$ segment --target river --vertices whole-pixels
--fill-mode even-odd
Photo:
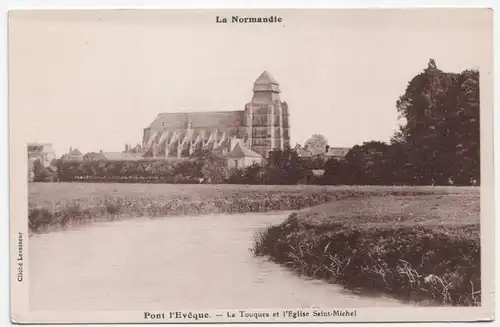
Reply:
[[[255,232],[282,221],[286,218],[286,213],[261,214],[213,215],[189,217],[147,218],[127,219],[113,222],[95,223],[81,228],[35,235],[29,239],[29,263],[30,307],[34,310],[76,310],[80,311],[103,310],[182,310],[257,308],[261,309],[322,307],[331,308],[390,306],[402,306],[401,302],[385,297],[370,297],[355,295],[339,286],[296,276],[287,269],[262,257],[256,257],[249,251]]]

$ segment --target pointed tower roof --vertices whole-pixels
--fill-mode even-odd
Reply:
[[[264,71],[257,79],[254,83],[255,84],[280,84],[266,71]]]
[[[261,155],[251,150],[246,147],[240,145],[240,143],[237,143],[231,152],[229,152],[226,156],[230,158],[242,158],[247,157],[258,158],[262,158]]]
[[[254,83],[254,92],[257,91],[269,91],[278,93],[280,92],[279,85],[279,84],[274,77],[266,71],[264,71],[256,80]]]

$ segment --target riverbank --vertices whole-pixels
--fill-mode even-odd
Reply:
[[[98,220],[114,220],[126,217],[161,217],[175,215],[190,215],[216,213],[243,213],[288,210],[298,210],[340,199],[384,194],[393,195],[443,194],[465,192],[466,188],[434,187],[373,187],[290,185],[269,186],[265,185],[206,185],[134,184],[68,183],[29,183],[29,227],[31,232],[44,232],[51,229],[83,224]]]
[[[351,190],[337,190],[325,191],[319,188],[258,187],[215,185],[169,185],[64,183],[58,184],[30,184],[29,209],[29,227],[31,232],[39,232],[74,225],[78,225],[101,220],[113,220],[129,217],[157,217],[219,213],[241,213],[295,210],[324,203],[342,197],[356,196],[356,192]]]
[[[381,194],[342,199],[294,213],[283,223],[272,227],[256,237],[253,252],[257,255],[267,255],[274,261],[290,268],[300,274],[341,284],[350,289],[360,292],[386,293],[405,300],[417,300],[426,299],[441,305],[475,306],[481,303],[480,239],[479,222],[479,190],[470,189],[463,193],[436,194],[431,192],[411,195]]]

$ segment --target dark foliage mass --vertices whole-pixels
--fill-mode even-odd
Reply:
[[[128,161],[97,160],[81,161],[76,161],[58,160],[56,164],[59,180],[63,182],[87,182],[160,183],[186,184],[199,183],[211,183],[215,184],[222,183],[226,180],[227,174],[224,161],[209,153],[203,153],[195,157],[184,160],[150,160]]]
[[[309,226],[292,216],[280,226],[273,226],[257,237],[253,250],[256,255],[269,255],[273,261],[284,264],[301,274],[345,285],[348,289],[387,293],[403,299],[414,300],[428,299],[437,304],[444,305],[473,306],[481,304],[480,242],[477,231],[477,225],[467,225],[444,229],[435,227],[411,226],[396,228],[365,228],[346,223],[337,222]]]
[[[400,116],[405,122],[393,136],[390,143],[371,141],[353,147],[343,160],[331,159],[326,161],[319,157],[305,159],[299,157],[294,149],[271,152],[266,163],[228,172],[224,160],[206,152],[188,160],[178,161],[150,160],[126,162],[108,161],[87,161],[81,162],[59,161],[57,165],[57,179],[61,181],[80,181],[162,183],[215,183],[252,184],[296,184],[301,183],[338,185],[479,185],[480,181],[479,75],[479,71],[467,70],[460,73],[446,73],[437,68],[435,62],[431,59],[426,69],[410,81],[404,94],[398,99],[396,106]],[[47,174],[42,167],[35,167],[35,181],[48,181]],[[326,142],[317,135],[312,139],[316,148],[325,146]],[[324,170],[324,176],[310,176],[312,168]]]
[[[399,181],[411,180],[415,184],[444,184],[451,180],[456,184],[465,185],[480,181],[480,148],[479,71],[467,70],[459,74],[443,72],[437,68],[435,63],[431,58],[428,68],[411,80],[404,95],[401,96],[397,103],[398,112],[407,122],[393,138],[391,148],[403,166],[396,170],[399,176],[393,177]]]

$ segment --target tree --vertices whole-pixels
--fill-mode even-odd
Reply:
[[[385,185],[392,184],[392,179],[390,161],[388,158],[390,147],[383,142],[376,141],[364,142],[361,146],[355,145],[347,155],[346,154],[344,165],[343,174],[345,174],[347,184],[366,185]],[[332,173],[328,172],[328,176]]]
[[[413,183],[412,165],[408,158],[407,154],[411,152],[410,143],[400,142],[395,142],[390,145],[387,150],[387,159],[386,166],[388,183],[396,185],[405,185]]]
[[[479,73],[471,69],[458,74],[454,73],[446,73],[438,69],[435,61],[431,59],[426,69],[411,80],[405,92],[397,102],[397,108],[401,118],[406,119],[406,124],[400,127],[392,139],[392,143],[405,143],[406,173],[411,179],[411,184],[447,184],[449,179],[456,180],[463,184],[470,183],[471,179],[479,179]]]
[[[326,152],[326,148],[328,144],[328,140],[323,135],[319,134],[314,134],[306,141],[304,146],[306,150],[310,151],[313,155],[323,154]]]
[[[343,178],[345,169],[345,164],[341,161],[334,158],[330,158],[325,164],[325,170],[322,181],[323,184],[332,185],[336,185],[345,183]]]
[[[391,144],[398,144],[405,143],[408,137],[408,133],[407,126],[405,125],[400,125],[397,130],[393,135],[390,140]]]
[[[305,169],[296,151],[289,149],[285,150],[278,150],[270,151],[268,159],[264,169],[264,182],[267,184],[296,184],[304,175]]]
[[[33,164],[33,181],[36,182],[41,182],[46,181],[49,176],[48,172],[47,171],[40,160],[38,158]]]
[[[343,178],[346,184],[353,185],[360,184],[364,184],[364,171],[363,173],[364,165],[364,155],[361,146],[355,145],[347,154],[344,159],[345,161],[345,168],[343,172]]]
[[[197,173],[191,168],[190,176],[198,178],[203,178],[205,183],[218,184],[222,183],[228,178],[228,172],[226,166],[225,160],[217,156],[212,152],[208,150],[203,150],[199,155],[194,162],[194,166],[198,169],[199,173]]]
[[[263,177],[264,175],[264,168],[259,164],[255,163],[250,166],[238,169],[232,169],[229,177],[227,180],[228,183],[233,184],[263,184],[265,181]]]
[[[456,154],[461,160],[454,160],[452,170],[454,178],[454,182],[458,184],[470,184],[472,180],[480,181],[480,116],[479,71],[467,70],[459,74],[458,81],[460,91],[457,100],[456,111],[452,117],[455,126],[454,131],[454,145],[456,150]]]

